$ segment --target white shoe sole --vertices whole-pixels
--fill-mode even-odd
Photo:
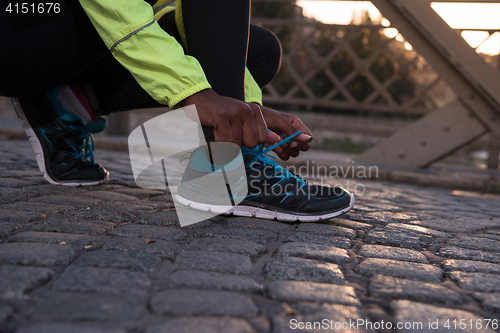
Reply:
[[[184,198],[178,195],[174,197],[180,204],[197,210],[210,212],[219,215],[230,215],[248,217],[253,217],[267,219],[274,219],[285,222],[314,222],[329,219],[343,214],[352,209],[355,203],[355,199],[353,194],[350,194],[351,198],[351,202],[349,206],[339,211],[321,215],[298,215],[272,211],[260,208],[248,206],[222,206],[205,204],[192,201]]]
[[[22,121],[22,125],[25,132],[29,139],[32,150],[35,154],[37,163],[40,170],[43,174],[43,177],[50,183],[55,185],[76,186],[85,186],[98,185],[107,182],[109,179],[109,172],[107,172],[106,177],[102,180],[90,182],[76,181],[71,181],[63,182],[54,180],[48,175],[45,167],[43,151],[42,147],[31,126],[27,120],[25,115],[19,102],[18,98],[12,98],[12,102],[15,110]]]

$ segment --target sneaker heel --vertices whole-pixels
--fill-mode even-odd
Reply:
[[[44,173],[45,175],[45,169],[43,156],[40,154],[36,154],[36,160],[40,171]]]

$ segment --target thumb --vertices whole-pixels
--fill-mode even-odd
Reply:
[[[266,143],[272,145],[278,143],[281,139],[281,137],[279,135],[272,131],[270,131],[266,134],[268,134],[267,138]]]
[[[287,136],[287,137],[292,135],[299,131],[298,127],[297,129],[288,119],[284,118],[280,118],[276,125],[277,129],[278,129],[284,132]],[[298,141],[305,142],[311,141],[312,137],[306,134],[302,133],[301,134],[293,138],[294,141]]]
[[[303,133],[299,135],[294,138],[295,141],[308,142],[312,140],[312,137],[306,134],[303,134]]]

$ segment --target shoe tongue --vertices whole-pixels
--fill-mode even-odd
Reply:
[[[248,155],[256,155],[262,152],[264,148],[264,146],[265,145],[261,144],[252,149],[248,148],[242,146],[241,149],[242,154],[245,158]]]
[[[66,121],[73,122],[77,121],[83,125],[83,121],[78,117],[69,112],[63,108],[60,104],[58,100],[58,95],[60,88],[59,86],[58,88],[56,88],[46,92],[45,94],[53,108],[54,108],[55,113],[59,116],[59,118]]]
[[[263,148],[263,145],[260,145],[252,149],[247,148],[242,146],[241,149],[242,156],[245,164],[246,165],[250,164],[253,160],[257,154],[261,153]]]
[[[199,149],[195,149],[191,155],[189,164],[192,169],[197,171],[204,172],[210,172],[219,171],[223,166],[225,171],[232,171],[237,169],[241,164],[241,159],[236,158],[227,162],[227,163],[220,165],[214,164],[213,166],[207,153],[204,149]]]
[[[97,133],[101,132],[105,130],[107,126],[107,121],[105,118],[101,117],[96,121],[92,122],[85,125],[85,129],[90,133]]]

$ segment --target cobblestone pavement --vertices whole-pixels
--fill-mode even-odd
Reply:
[[[308,332],[370,332],[370,325],[351,326],[357,320],[369,321],[380,332],[393,332],[387,325],[405,325],[399,332],[494,332],[500,316],[500,197],[372,181],[358,182],[358,192],[365,186],[365,194],[357,194],[357,205],[350,213],[324,223],[284,223],[256,219],[216,217],[186,228],[179,228],[170,195],[166,192],[136,188],[132,178],[127,153],[97,150],[97,159],[112,172],[112,181],[97,187],[71,188],[47,184],[40,175],[27,141],[0,141],[0,331],[24,333],[225,332],[297,332],[299,325],[328,319],[334,330],[304,329]]]

